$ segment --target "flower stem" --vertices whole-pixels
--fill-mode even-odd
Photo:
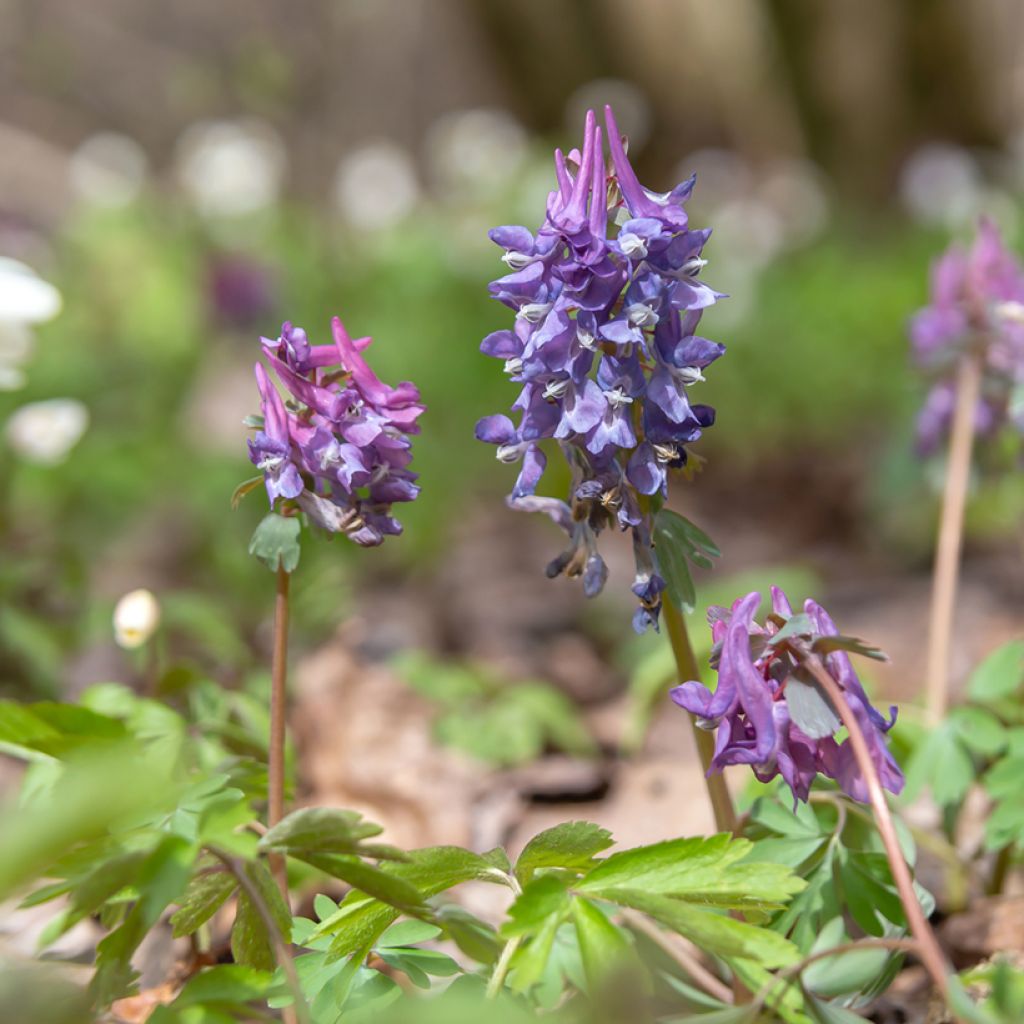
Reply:
[[[496,998],[501,990],[511,965],[511,961],[521,942],[522,936],[516,936],[506,941],[486,988],[486,998],[492,1000]]]
[[[714,752],[714,740],[710,732],[699,727],[695,718],[690,716],[696,743],[704,773],[707,790],[712,807],[717,831],[736,834],[737,816],[722,772],[709,773]],[[680,611],[667,596],[663,604],[663,613],[670,642],[678,670],[680,682],[700,680],[700,674],[689,637],[685,621]]]
[[[277,586],[275,602],[274,643],[272,659],[272,670],[268,772],[268,827],[273,828],[284,816],[286,712],[287,700],[287,651],[289,608],[289,590],[290,574],[280,565],[277,570]],[[287,902],[287,882],[285,858],[279,854],[272,854],[269,859],[271,869]]]
[[[266,902],[246,872],[244,864],[237,859],[217,849],[209,847],[210,852],[225,865],[247,896],[260,917],[267,932],[269,941],[293,999],[293,1005],[283,1009],[284,1024],[309,1024],[311,1019],[293,957],[286,937],[282,935]]]
[[[956,387],[956,402],[952,423],[939,531],[935,554],[930,615],[926,683],[926,707],[929,724],[936,724],[945,715],[949,696],[949,667],[964,518],[975,429],[975,412],[980,392],[981,362],[975,354],[963,356],[958,372]]]
[[[948,975],[945,957],[915,893],[909,867],[900,848],[894,824],[877,771],[860,726],[840,686],[833,678],[817,655],[809,653],[802,661],[821,686],[836,709],[848,733],[851,747],[859,769],[865,781],[877,828],[883,843],[897,890],[906,912],[908,922],[918,948],[918,954],[939,992],[945,995],[948,987]]]

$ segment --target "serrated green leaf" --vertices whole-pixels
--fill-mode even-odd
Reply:
[[[568,912],[570,899],[568,889],[574,878],[565,871],[558,874],[547,874],[536,877],[525,886],[508,911],[509,920],[502,925],[499,933],[506,938],[533,934],[540,930],[548,919],[553,916],[562,921]]]
[[[381,870],[414,886],[425,899],[469,880],[504,881],[503,875],[484,857],[458,847],[440,846],[410,851],[406,862],[388,862]],[[315,935],[334,935],[329,951],[332,959],[348,955],[373,944],[388,926],[398,918],[399,910],[354,890],[340,904],[338,912],[317,925]]]
[[[597,991],[610,980],[615,970],[625,959],[631,950],[631,946],[623,932],[611,922],[601,910],[587,899],[577,898],[572,901],[572,919],[575,927],[584,969],[591,991]]]
[[[378,835],[383,831],[381,826],[365,821],[359,813],[349,810],[320,807],[308,807],[292,812],[260,838],[260,850],[285,853],[314,852],[346,854],[361,853],[360,845],[365,839]]]
[[[236,888],[237,880],[228,872],[219,870],[196,875],[190,882],[182,899],[180,909],[170,917],[174,938],[191,935],[214,915],[227,900]]]
[[[1024,680],[1024,639],[1015,639],[997,649],[985,658],[970,676],[967,686],[967,692],[972,699],[981,702],[993,701],[1008,697],[1018,692]]]
[[[641,888],[648,892],[669,895],[691,903],[720,907],[776,909],[782,907],[792,895],[802,890],[806,884],[783,865],[775,863],[737,863],[747,857],[752,848],[748,840],[731,840],[725,833],[708,838],[679,839],[624,851],[609,856],[574,887],[577,892],[603,896],[605,890],[623,887]]]
[[[776,932],[698,908],[684,901],[637,889],[620,888],[603,890],[601,899],[641,911],[687,938],[706,952],[726,958],[743,958],[757,961],[767,967],[779,967],[794,963],[799,959],[798,951],[791,942]]]
[[[301,526],[298,518],[270,513],[258,525],[250,541],[249,552],[262,562],[272,571],[277,571],[279,567],[289,573],[293,572],[299,563]]]
[[[593,865],[596,855],[611,846],[614,841],[609,831],[595,824],[584,821],[571,821],[557,825],[538,834],[529,841],[517,860],[515,870],[517,878],[524,884],[529,881],[536,870],[549,867],[558,867],[580,871],[586,871]]]

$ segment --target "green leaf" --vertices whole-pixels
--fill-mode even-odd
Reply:
[[[88,989],[95,1002],[103,1007],[128,992],[136,974],[131,964],[132,955],[148,931],[153,927],[168,904],[178,899],[185,888],[192,871],[196,848],[180,837],[166,836],[142,864],[136,882],[138,897],[122,924],[104,938],[97,946],[96,968]]]
[[[535,878],[525,886],[508,911],[509,920],[502,925],[500,932],[505,938],[533,934],[540,930],[549,918],[554,917],[563,920],[568,911],[570,898],[568,888],[574,879],[565,872],[557,874],[546,874]]]
[[[885,949],[868,948],[841,953],[812,963],[802,973],[804,986],[823,998],[829,998],[858,993],[866,990],[885,968],[892,954]],[[819,936],[809,952],[816,954],[842,944],[848,941],[844,921],[840,916],[826,923],[820,930]]]
[[[769,646],[775,646],[781,642],[789,640],[796,636],[808,636],[814,633],[814,624],[808,613],[795,613],[785,623],[768,641]]]
[[[790,676],[786,683],[785,694],[787,707],[792,720],[810,739],[822,739],[833,735],[839,730],[841,722],[830,700],[817,683],[810,679],[806,682],[795,674]]]
[[[597,991],[609,981],[631,950],[630,944],[621,930],[612,923],[602,911],[589,900],[578,898],[572,901],[572,916],[579,944],[583,965],[591,991]]]
[[[258,525],[250,541],[249,552],[261,561],[272,571],[277,571],[279,567],[290,573],[294,571],[299,562],[301,525],[298,518],[281,516],[276,513],[270,513]]]
[[[192,977],[186,984],[170,1006],[174,1009],[179,1010],[195,1006],[208,1006],[212,1004],[229,1004],[235,1006],[265,997],[272,984],[272,974],[237,964],[226,964],[213,966]]]
[[[986,757],[993,757],[1004,749],[1007,741],[1007,732],[998,718],[989,711],[977,707],[961,706],[953,709],[949,715],[949,719],[962,743],[971,750]]]
[[[292,812],[263,836],[258,844],[261,850],[291,854],[308,853],[360,854],[386,859],[405,859],[402,852],[382,844],[369,847],[369,854],[363,840],[380,834],[383,830],[381,826],[365,820],[355,811],[321,807],[309,807]]]
[[[482,964],[491,965],[498,959],[503,945],[493,927],[457,905],[453,904],[444,904],[435,913],[435,919],[445,930],[450,938],[464,954]]]
[[[441,934],[441,929],[434,925],[420,920],[412,919],[399,922],[388,928],[376,944],[377,948],[409,946],[418,943],[431,940]]]
[[[906,783],[903,799],[912,800],[926,789],[930,789],[935,802],[943,807],[956,805],[964,798],[974,777],[974,765],[959,741],[955,730],[948,720],[928,732],[912,753],[906,764]]]
[[[474,880],[505,882],[504,875],[483,856],[455,846],[439,846],[410,851],[406,862],[388,862],[381,870],[412,885],[426,899],[463,882]],[[329,952],[332,959],[348,955],[370,946],[399,916],[399,910],[354,890],[340,904],[338,912],[320,923],[314,935],[334,935]]]
[[[783,865],[775,863],[736,863],[747,857],[752,848],[748,840],[733,840],[724,833],[711,837],[673,840],[615,853],[603,861],[573,888],[578,892],[604,896],[606,891],[623,887],[640,888],[648,892],[670,895],[689,902],[719,907],[776,909],[782,907],[792,895],[802,890],[806,884]]]
[[[236,487],[231,496],[230,503],[232,510],[237,510],[242,500],[250,493],[264,483],[264,476],[260,475],[245,480]]]
[[[744,958],[757,961],[767,967],[779,967],[794,963],[800,958],[794,945],[778,933],[705,910],[701,910],[683,901],[637,889],[620,888],[604,890],[601,895],[602,899],[641,911],[687,938],[708,953],[726,958]]]
[[[556,936],[562,920],[557,916],[550,916],[544,922],[540,930],[525,946],[520,948],[513,959],[514,969],[509,979],[511,988],[516,992],[526,993],[540,982],[547,968]]]
[[[191,880],[181,901],[180,909],[173,914],[170,920],[173,928],[173,936],[177,938],[193,934],[217,912],[230,896],[237,886],[237,880],[226,870],[218,870],[197,875]]]
[[[593,866],[596,855],[611,846],[614,841],[609,831],[595,824],[584,821],[571,821],[557,825],[538,834],[529,841],[517,860],[515,871],[520,883],[526,884],[538,868],[559,867],[583,872]]]
[[[882,662],[888,662],[889,658],[882,650],[867,642],[855,637],[839,635],[817,637],[811,647],[812,651],[822,656],[837,650],[841,650]]]
[[[659,567],[666,586],[666,592],[674,604],[684,612],[692,612],[696,605],[696,593],[688,562],[688,554],[693,548],[687,536],[683,518],[664,508],[655,520],[653,536]]]
[[[246,888],[240,886],[235,920],[231,935],[231,949],[235,962],[261,970],[274,970],[276,960],[268,927]],[[244,864],[244,872],[269,914],[280,937],[287,941],[292,927],[291,914],[275,882],[263,861],[249,861]]]
[[[968,695],[975,701],[984,702],[994,701],[1014,695],[1024,682],[1024,639],[1015,639],[1000,647],[989,655],[971,674],[967,686]]]

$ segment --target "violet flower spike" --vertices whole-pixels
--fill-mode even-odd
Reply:
[[[978,223],[976,240],[968,250],[953,244],[932,267],[930,304],[916,313],[908,326],[914,362],[934,380],[917,420],[917,451],[924,456],[935,453],[950,430],[955,403],[957,363],[967,351],[978,354],[982,369],[981,393],[974,414],[975,431],[982,436],[993,434],[1008,424],[1024,432],[1024,268],[1003,242],[995,225],[984,217]]]
[[[834,623],[822,607],[808,599],[800,617],[795,617],[783,591],[772,588],[773,611],[763,627],[754,620],[762,596],[756,591],[737,601],[731,609],[709,609],[713,640],[712,666],[718,670],[718,683],[714,693],[698,681],[687,681],[670,691],[674,702],[696,717],[701,728],[717,729],[713,772],[732,764],[749,764],[759,780],[766,782],[780,774],[796,799],[806,801],[814,778],[819,774],[832,779],[853,799],[868,803],[867,789],[848,740],[835,741],[841,720],[801,667],[802,659],[821,638],[839,636]],[[895,707],[887,720],[872,706],[854,670],[847,651],[838,646],[821,659],[843,693],[864,734],[883,787],[898,795],[905,779],[884,738],[896,721]],[[773,639],[790,622],[789,632],[777,641]]]
[[[591,110],[586,116],[582,146],[566,155],[555,152],[555,186],[548,198],[545,220],[535,233],[520,225],[495,228],[490,233],[510,271],[490,285],[490,294],[515,312],[515,323],[484,338],[481,351],[503,361],[503,369],[521,390],[512,406],[519,423],[504,416],[485,416],[477,425],[476,438],[495,445],[499,461],[523,463],[508,503],[516,509],[548,512],[569,534],[569,547],[548,565],[548,575],[581,576],[586,596],[595,596],[605,585],[607,570],[597,550],[599,534],[608,527],[632,531],[636,564],[632,592],[640,604],[632,621],[638,633],[658,625],[664,583],[652,543],[651,496],[665,496],[669,472],[687,465],[687,449],[714,420],[713,409],[690,403],[687,391],[704,380],[704,370],[725,351],[723,346],[695,335],[702,310],[722,296],[698,280],[709,231],[690,229],[684,205],[694,186],[693,177],[663,195],[644,188],[635,174],[610,108],[605,108],[605,132]],[[568,503],[535,496],[550,450],[559,449],[573,471]]]
[[[391,387],[378,380],[363,355],[371,338],[351,339],[338,317],[332,321],[333,343],[311,346],[305,331],[286,322],[278,339],[261,339],[265,362],[255,367],[264,420],[263,427],[249,443],[250,459],[263,473],[271,508],[289,506],[306,514],[310,521],[329,532],[343,533],[362,547],[380,544],[385,536],[400,534],[402,525],[391,515],[392,505],[414,500],[419,492],[415,473],[409,468],[412,458],[410,436],[419,431],[417,420],[424,410],[416,386],[407,382]],[[287,403],[282,397],[278,385],[289,395]]]

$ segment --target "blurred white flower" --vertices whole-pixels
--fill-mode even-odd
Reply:
[[[449,113],[437,119],[430,127],[426,141],[426,152],[431,178],[442,193],[463,196],[467,190],[478,195],[492,193],[514,179],[527,153],[527,138],[525,130],[509,112],[496,109],[472,109]]]
[[[769,264],[782,250],[785,236],[782,220],[778,212],[765,202],[755,198],[737,198],[717,208],[709,222],[714,227],[711,266],[703,275],[717,288],[714,269],[727,263],[757,270]]]
[[[764,171],[758,174],[755,195],[778,214],[786,247],[795,247],[809,243],[819,236],[827,226],[830,210],[823,172],[813,162],[803,159],[781,159],[771,163]]]
[[[577,137],[581,129],[587,110],[593,109],[601,119],[604,105],[612,106],[619,129],[628,136],[631,155],[639,152],[650,137],[652,122],[651,106],[644,92],[632,82],[614,78],[601,78],[585,83],[574,91],[567,101],[565,110],[566,126],[572,138]]]
[[[116,605],[113,615],[113,625],[115,641],[121,648],[134,649],[142,646],[149,640],[158,627],[161,616],[160,605],[152,592],[146,589],[137,589],[122,596]]]
[[[275,130],[264,122],[253,119],[235,121],[203,121],[192,125],[183,133],[177,144],[178,175],[184,188],[201,214],[211,217],[232,217],[253,213],[273,204],[280,194],[287,163],[285,147]]]
[[[73,153],[69,166],[69,175],[72,188],[84,200],[97,206],[114,208],[124,206],[137,198],[144,184],[148,167],[147,156],[141,145],[129,136],[111,132],[103,132],[88,137]]]
[[[404,148],[391,140],[380,140],[367,143],[346,153],[338,165],[334,185],[334,199],[338,210],[353,226],[370,231],[389,228],[399,223],[413,211],[419,201],[420,191],[412,159]]]
[[[738,154],[730,150],[709,148],[693,152],[677,165],[673,180],[683,181],[695,173],[697,178],[692,204],[704,217],[704,212],[714,209],[732,200],[748,195],[754,187],[754,172],[748,163]]]
[[[27,461],[46,466],[58,464],[64,460],[86,430],[89,419],[88,411],[82,403],[73,399],[51,399],[27,404],[15,411],[7,421],[5,429],[8,444],[15,453]]]
[[[932,143],[919,148],[906,162],[900,172],[899,190],[902,201],[910,214],[920,222],[954,228],[969,222],[977,213],[982,183],[980,168],[970,153],[961,147],[946,143]]]
[[[21,367],[29,360],[34,348],[34,337],[32,331],[25,323],[12,320],[0,320],[0,391],[11,391],[20,389],[25,384],[25,375]]]
[[[12,321],[24,324],[38,323],[52,319],[60,311],[62,304],[60,293],[55,287],[42,279],[32,268],[14,259],[0,257],[0,321]]]

